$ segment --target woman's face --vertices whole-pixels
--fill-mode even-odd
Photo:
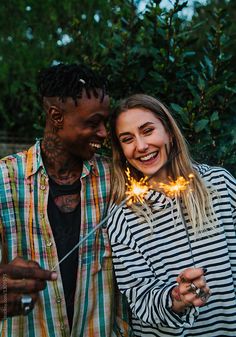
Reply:
[[[167,153],[166,149],[169,149],[170,136],[165,129],[162,123],[155,115],[155,114],[148,110],[140,108],[135,108],[122,112],[118,117],[116,123],[116,134],[118,138],[124,154],[128,162],[145,176],[152,176],[167,161]],[[166,178],[167,173],[164,167],[156,176],[161,179]]]

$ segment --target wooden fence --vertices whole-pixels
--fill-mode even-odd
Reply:
[[[11,134],[3,132],[0,131],[0,158],[4,157],[7,155],[11,154],[16,153],[25,149],[29,148],[34,142],[35,141],[27,137],[22,137],[16,136],[13,134]]]

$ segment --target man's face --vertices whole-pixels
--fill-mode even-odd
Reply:
[[[73,100],[70,97],[63,105],[64,115],[62,129],[58,130],[58,135],[66,152],[83,160],[88,160],[92,158],[96,150],[100,148],[103,141],[107,135],[105,127],[105,123],[108,117],[109,111],[109,97],[106,95],[101,103],[100,97],[97,98],[91,94],[90,98],[83,92],[82,98],[78,100],[78,104],[76,107]]]

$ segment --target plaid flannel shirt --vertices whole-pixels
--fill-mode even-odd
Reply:
[[[17,256],[21,256],[26,259],[37,261],[42,268],[50,269],[58,263],[57,251],[47,215],[47,203],[49,190],[47,174],[43,165],[40,150],[40,142],[38,141],[29,150],[4,158],[0,162],[0,229],[2,244],[2,258],[9,262]],[[130,336],[129,327],[127,323],[126,308],[114,285],[114,278],[110,245],[108,239],[106,227],[102,227],[88,238],[78,250],[78,267],[73,326],[71,336],[78,337],[95,337]],[[66,307],[59,267],[57,267],[58,281],[48,282],[45,290],[41,292],[38,300],[33,311],[26,316],[19,316],[7,319],[2,322],[1,337],[66,337],[70,336]],[[81,219],[80,240],[90,232],[106,215],[110,197],[110,173],[108,160],[96,155],[92,160],[84,162],[81,178]]]

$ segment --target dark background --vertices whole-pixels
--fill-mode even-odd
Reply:
[[[1,0],[0,20],[0,143],[33,143],[36,136],[41,138],[44,122],[44,118],[38,99],[35,79],[38,71],[43,67],[60,62],[70,63],[75,62],[85,62],[102,71],[110,79],[110,92],[113,98],[112,105],[118,99],[133,93],[141,92],[153,95],[162,100],[174,114],[189,143],[193,157],[200,162],[227,167],[235,176],[236,140],[236,79],[235,75],[236,61],[236,0],[210,0],[206,6],[196,3],[194,14],[191,19],[183,17],[182,9],[188,6],[188,1],[172,1],[174,5],[169,10],[160,8],[159,1],[147,1],[146,10],[140,13],[139,1],[125,0],[100,0],[95,1],[61,0],[28,1],[22,0]]]

